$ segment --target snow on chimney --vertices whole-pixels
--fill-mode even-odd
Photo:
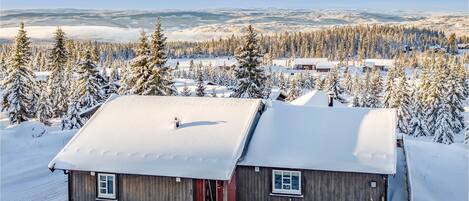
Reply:
[[[328,93],[328,107],[333,107],[333,94],[332,93]]]
[[[179,128],[181,124],[181,120],[176,117],[174,119],[174,127],[175,129]]]

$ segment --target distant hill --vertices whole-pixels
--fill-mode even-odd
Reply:
[[[50,35],[56,26],[62,26],[69,36],[80,39],[88,39],[108,41],[131,41],[136,39],[141,28],[152,29],[157,16],[161,16],[163,25],[170,40],[201,40],[229,36],[233,34],[239,34],[241,29],[248,24],[253,24],[260,32],[268,34],[289,31],[305,31],[319,29],[332,26],[376,23],[383,24],[406,24],[435,29],[458,34],[468,34],[469,24],[467,20],[468,14],[462,13],[446,13],[399,11],[382,12],[365,10],[299,10],[277,9],[224,9],[185,11],[180,10],[142,11],[127,10],[123,11],[103,10],[55,9],[29,9],[27,10],[3,10],[0,14],[0,38],[11,38],[16,32],[16,26],[21,19],[25,21],[31,37],[41,39],[46,39],[51,37]]]

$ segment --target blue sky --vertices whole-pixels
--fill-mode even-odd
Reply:
[[[45,8],[67,8],[90,9],[106,9],[121,10],[126,9],[149,10],[174,9],[189,10],[223,8],[278,8],[301,9],[363,9],[386,10],[410,10],[433,11],[468,11],[468,0],[1,0],[0,8],[5,9]]]

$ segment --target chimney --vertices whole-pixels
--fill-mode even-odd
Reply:
[[[333,94],[329,93],[328,96],[328,107],[333,107]]]
[[[181,122],[176,116],[174,119],[174,128],[176,129],[180,127]]]

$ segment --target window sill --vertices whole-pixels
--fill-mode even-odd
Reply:
[[[272,193],[268,194],[271,196],[284,197],[291,197],[298,198],[302,198],[305,196],[301,194],[288,194]]]
[[[99,201],[119,201],[117,199],[107,198],[97,198],[94,200]]]

